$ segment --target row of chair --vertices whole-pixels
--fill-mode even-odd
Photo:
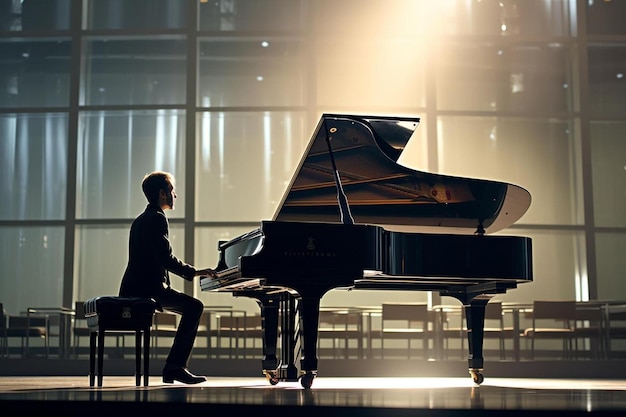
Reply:
[[[426,303],[384,303],[378,307],[341,307],[325,308],[320,311],[318,338],[319,354],[342,358],[387,357],[402,355],[406,357],[441,358],[450,357],[454,345],[462,355],[466,354],[467,332],[463,308],[442,305],[431,309]],[[605,303],[583,303],[572,301],[537,301],[526,304],[508,304],[492,301],[486,305],[484,335],[485,343],[494,339],[501,359],[507,359],[507,354],[514,351],[512,345],[524,343],[526,358],[534,359],[537,352],[547,352],[538,344],[550,340],[560,343],[552,350],[567,360],[587,355],[596,358],[608,358],[615,349],[613,343],[626,340],[626,307],[619,308]],[[262,354],[262,317],[257,314],[249,314],[224,306],[208,308],[201,319],[197,340],[208,357],[243,357]],[[2,308],[0,323],[0,353],[5,356],[9,351],[9,339],[17,338],[21,339],[20,352],[26,356],[33,352],[33,344],[28,342],[33,338],[41,341],[37,350],[45,356],[50,354],[50,337],[61,335],[52,331],[54,323],[49,316],[42,315],[38,309],[29,309],[27,314],[7,317]],[[152,357],[168,351],[177,328],[178,315],[156,312],[154,317],[151,335]],[[90,332],[85,319],[83,302],[76,302],[72,315],[72,355],[77,356],[87,349],[81,347],[81,340],[89,337]],[[112,352],[125,348],[123,335],[119,335]]]
[[[626,303],[590,302],[539,300],[529,303],[504,303],[491,300],[485,308],[484,343],[493,350],[490,344],[492,339],[500,359],[535,359],[539,357],[570,359],[608,359],[624,353],[626,342]],[[338,321],[331,330],[323,326],[331,312],[320,315],[320,344],[325,339],[333,338],[332,355],[337,356],[337,343],[347,359],[350,351],[369,357],[389,357],[401,355],[408,358],[419,355],[424,358],[441,359],[449,357],[455,349],[463,355],[467,355],[467,328],[465,322],[465,310],[458,305],[429,307],[426,303],[383,303],[380,309],[338,309]],[[351,311],[353,317],[350,322],[344,316],[348,316],[347,311]],[[350,342],[355,348],[347,349]],[[364,317],[356,318],[360,314]]]
[[[16,315],[8,315],[0,302],[0,356],[17,355],[21,357],[38,356],[49,357],[51,353],[55,356],[74,357],[88,353],[89,339],[91,331],[87,323],[83,301],[76,301],[73,310],[30,308],[24,313]],[[214,306],[205,310],[202,316],[197,338],[199,346],[205,350],[207,357],[234,357],[245,356],[254,348],[261,348],[260,341],[262,336],[261,317],[233,309],[229,306]],[[153,317],[151,336],[151,353],[154,358],[161,352],[169,351],[178,323],[178,315],[156,311]],[[106,347],[109,355],[123,355],[126,346],[124,333],[120,332],[115,338],[115,345]],[[52,346],[50,341],[55,339],[59,341]],[[248,346],[251,340],[255,343]],[[12,342],[18,340],[19,344]]]

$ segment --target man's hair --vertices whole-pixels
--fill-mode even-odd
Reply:
[[[156,171],[146,175],[142,182],[142,190],[149,203],[158,204],[159,191],[162,190],[169,191],[169,185],[174,185],[174,178],[172,174],[162,171]]]

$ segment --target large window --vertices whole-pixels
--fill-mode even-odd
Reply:
[[[312,134],[305,129],[304,115],[297,112],[291,113],[238,113],[199,113],[198,118],[198,144],[196,150],[196,217],[197,221],[226,222],[271,220],[277,209]]]
[[[613,227],[626,227],[626,219],[624,215],[626,211],[626,193],[620,191],[626,189],[626,164],[624,160],[626,153],[626,122],[593,122],[591,126],[591,150],[593,185],[594,214],[596,226]]]
[[[52,39],[40,38],[18,39],[11,39],[2,40],[0,47],[0,108],[17,108],[60,107],[69,105],[69,89],[71,65],[70,57],[71,53],[71,42],[66,38]]]
[[[573,59],[567,47],[559,44],[523,44],[497,43],[475,44],[463,41],[459,46],[455,44],[447,45],[437,56],[437,108],[443,110],[518,112],[543,115],[558,114],[573,110],[572,101],[574,86],[571,74]]]
[[[531,208],[521,220],[522,224],[533,224],[572,225],[581,223],[583,211],[579,178],[580,172],[580,162],[577,156],[575,133],[571,122],[564,120],[550,119],[495,117],[451,117],[440,117],[438,134],[439,166],[441,171],[448,174],[502,181],[519,185],[527,189],[532,197]]]
[[[303,53],[304,47],[303,42],[297,39],[275,39],[271,37],[256,37],[251,39],[200,39],[198,50],[198,105],[202,107],[212,107],[301,106],[306,103]]]
[[[186,97],[186,40],[180,37],[163,36],[156,39],[152,37],[146,38],[123,37],[88,39],[84,41],[84,66],[82,78],[81,104],[88,105],[127,105],[125,106],[184,104]]]
[[[120,285],[128,260],[128,243],[130,223],[111,223],[103,225],[85,225],[78,228],[76,234],[76,269],[75,290],[76,300],[84,300],[103,295],[118,295]],[[175,255],[182,256],[184,244],[184,232],[180,224],[170,224],[169,238]],[[171,281],[172,287],[182,291],[185,281],[181,278],[173,275]]]
[[[78,143],[76,210],[77,218],[93,219],[98,218],[128,218],[136,216],[146,205],[147,201],[141,190],[141,182],[146,174],[156,170],[171,171],[176,179],[176,188],[180,191],[181,197],[170,217],[184,217],[185,201],[183,190],[185,189],[185,133],[184,112],[172,110],[150,110],[130,111],[105,111],[81,113]]]
[[[7,31],[16,32],[66,30],[70,28],[71,5],[73,0],[5,0],[0,3],[0,31]]]
[[[66,188],[68,161],[68,119],[65,113],[9,113],[0,115],[0,187],[7,196],[4,206],[0,213],[0,220],[57,220],[65,218],[66,200]]]
[[[626,42],[621,44],[603,45],[594,45],[590,47],[588,51],[589,57],[589,103],[591,112],[594,117],[614,117],[623,118],[624,97],[626,94]]]
[[[0,281],[0,295],[4,307],[11,315],[26,311],[28,307],[61,306],[63,299],[63,286],[64,282],[63,273],[64,245],[65,235],[63,227],[55,226],[0,226],[0,261],[3,267],[2,277]]]

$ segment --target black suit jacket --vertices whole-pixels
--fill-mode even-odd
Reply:
[[[149,204],[143,213],[134,220],[130,229],[128,263],[120,285],[119,295],[126,297],[144,297],[153,298],[158,302],[160,294],[169,286],[169,271],[190,281],[194,278],[196,270],[173,255],[172,249],[169,239],[169,223],[162,209],[158,205]]]

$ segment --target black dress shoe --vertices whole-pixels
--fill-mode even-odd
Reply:
[[[174,381],[178,381],[187,384],[195,384],[205,382],[207,379],[203,376],[197,376],[188,371],[188,369],[184,367],[176,367],[166,366],[163,370],[163,383],[173,383]]]

